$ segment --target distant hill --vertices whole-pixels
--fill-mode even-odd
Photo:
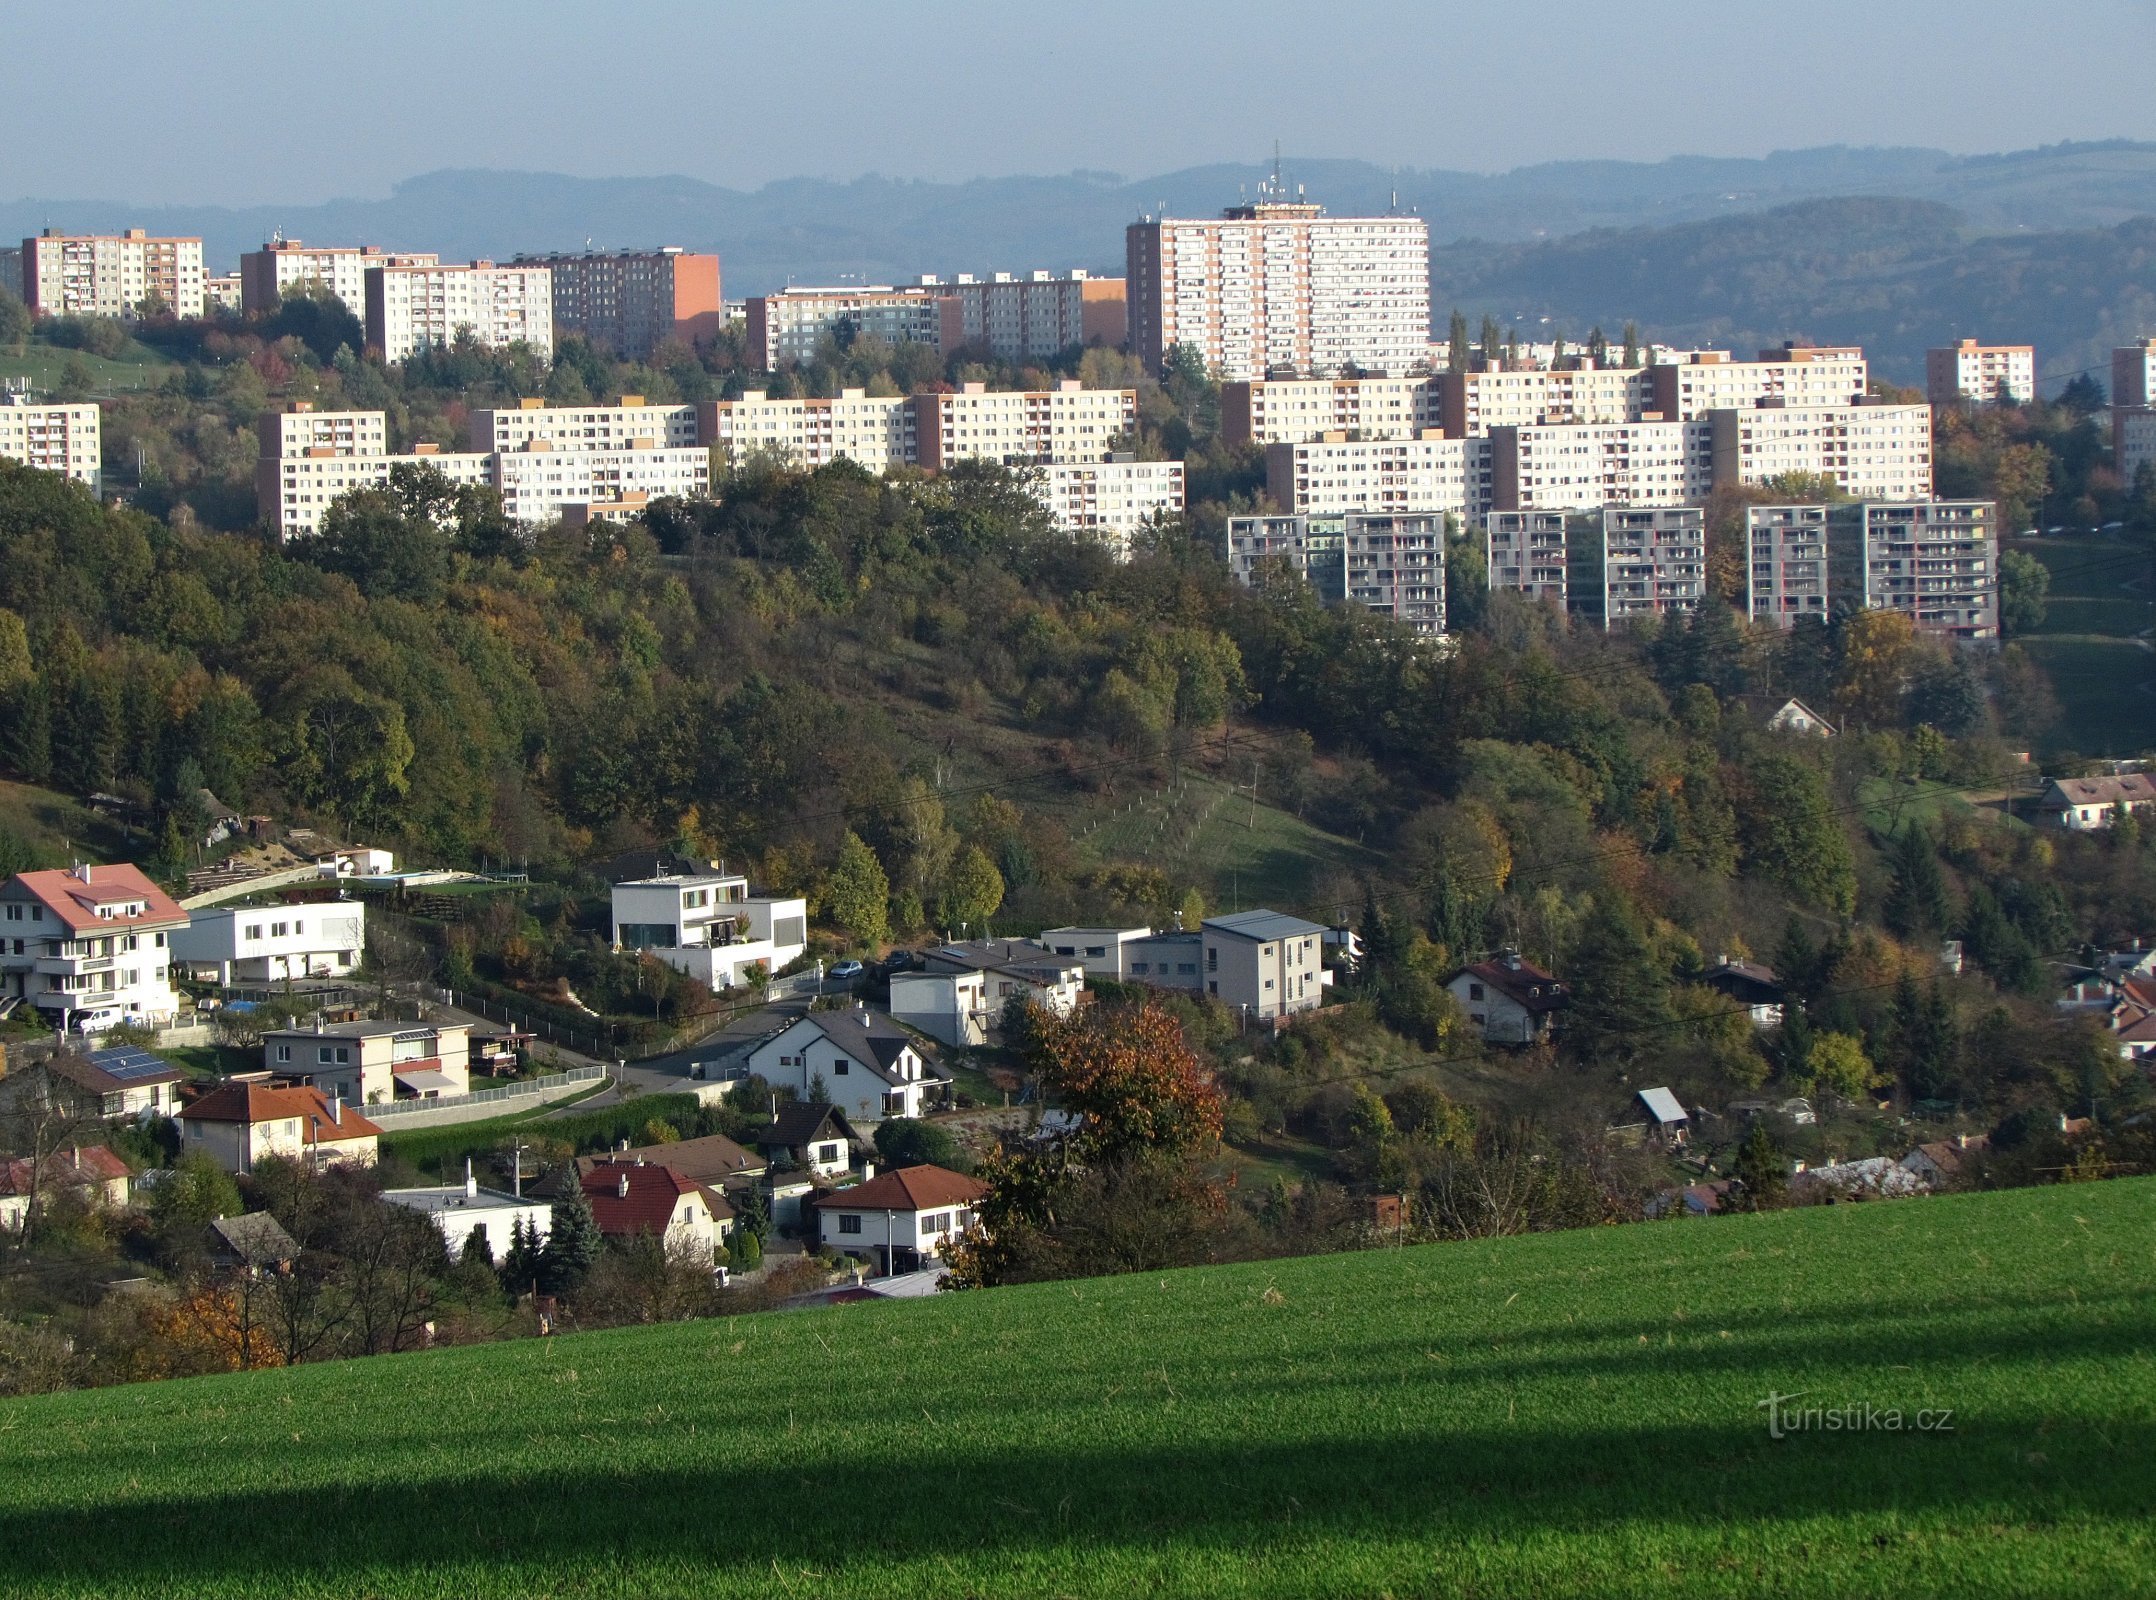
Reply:
[[[1942,204],[1902,199],[1845,198],[1804,202],[1745,216],[1662,227],[1593,231],[1542,243],[1453,245],[1434,252],[1434,316],[1441,326],[1450,308],[1581,339],[1598,323],[1614,338],[1627,318],[1658,339],[1750,350],[1791,337],[1864,344],[1882,377],[1921,383],[1925,348],[1966,336],[2035,343],[2043,373],[2054,385],[2077,370],[2104,366],[2111,346],[2156,332],[2156,218],[2140,217],[2103,228],[1972,235],[1964,215]]]
[[[442,171],[400,182],[387,197],[236,209],[50,197],[0,201],[0,238],[19,238],[49,223],[74,228],[136,226],[203,235],[214,267],[225,269],[275,231],[312,240],[437,249],[454,259],[540,249],[672,244],[720,250],[730,295],[848,276],[887,282],[930,272],[1055,269],[1121,270],[1124,226],[1146,211],[1206,215],[1258,184],[1266,169],[1256,164],[1206,166],[1135,180],[1098,172],[932,184],[872,176],[844,183],[801,177],[744,192],[681,176],[593,179],[520,172]],[[1667,226],[1730,217],[1826,196],[1887,195],[1952,205],[1976,232],[2106,227],[2156,210],[2156,145],[2117,142],[1965,158],[1927,149],[1814,148],[1749,159],[1677,158],[1656,163],[1562,161],[1491,175],[1318,160],[1292,162],[1289,177],[1337,212],[1382,209],[1394,201],[1431,219],[1435,241],[1525,242],[1609,227]]]

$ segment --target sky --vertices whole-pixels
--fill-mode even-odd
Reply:
[[[1239,0],[1235,3],[890,0],[640,3],[636,0],[370,0],[354,5],[78,0],[61,7],[0,0],[0,81],[10,129],[0,141],[0,196],[231,205],[379,197],[398,179],[453,166],[589,176],[681,174],[741,189],[793,176],[967,178],[1093,169],[1140,177],[1218,161],[1336,157],[1409,167],[1494,171],[1555,159],[1743,156],[1824,144],[1921,145],[1974,154],[2080,139],[2156,138],[2147,71],[2156,58],[2156,0],[1956,0],[1541,0],[1533,5],[1425,0]]]

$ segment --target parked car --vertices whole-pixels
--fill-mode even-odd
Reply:
[[[833,980],[844,981],[857,979],[863,976],[865,969],[863,963],[856,959],[847,959],[834,964],[828,971],[827,976]]]

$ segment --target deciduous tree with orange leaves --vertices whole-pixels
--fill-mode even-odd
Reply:
[[[1221,1136],[1224,1095],[1187,1040],[1178,1019],[1150,999],[1133,1006],[1089,1006],[1066,1019],[1051,1020],[1041,1031],[1042,1086],[1081,1120],[1073,1152],[1087,1160],[1111,1159],[1145,1150],[1180,1156],[1209,1146]]]

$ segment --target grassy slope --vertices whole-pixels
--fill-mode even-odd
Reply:
[[[62,348],[32,343],[18,347],[0,348],[0,380],[27,376],[33,389],[44,395],[55,389],[71,358],[79,355],[91,373],[91,391],[97,395],[154,388],[179,368],[145,345],[131,342],[120,358],[112,359]]]
[[[2115,1595],[2143,1589],[2156,1565],[2156,1180],[1339,1256],[613,1333],[12,1402],[0,1408],[0,1589],[60,1595],[1239,1594]],[[1756,1403],[1771,1390],[1880,1409],[1953,1408],[1953,1432],[1823,1432],[1770,1440]]]
[[[126,830],[93,812],[77,800],[54,791],[26,784],[0,780],[0,829],[7,829],[28,844],[43,866],[66,866],[70,854],[98,861],[127,859],[131,848]]]
[[[2090,755],[2131,755],[2156,746],[2156,654],[2135,638],[2156,620],[2147,590],[2124,586],[2144,567],[2127,543],[2099,538],[2011,541],[2011,547],[2038,557],[2053,574],[2043,628],[2019,641],[2050,675],[2063,712],[2051,738],[2056,745]]]

